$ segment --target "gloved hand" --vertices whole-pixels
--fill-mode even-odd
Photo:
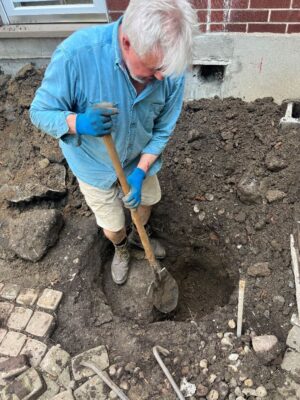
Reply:
[[[133,172],[128,176],[127,181],[130,187],[130,192],[125,196],[122,199],[126,208],[136,209],[140,204],[141,202],[141,194],[143,181],[146,175],[146,173],[141,169],[137,167],[138,168],[135,168]]]
[[[96,137],[103,136],[111,133],[112,128],[112,124],[111,115],[117,114],[115,110],[103,108],[88,108],[85,113],[81,113],[77,114],[76,121],[76,130],[77,134],[82,135],[88,135]]]

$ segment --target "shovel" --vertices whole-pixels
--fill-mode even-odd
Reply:
[[[162,267],[156,259],[146,231],[137,211],[131,209],[131,217],[136,227],[145,251],[146,257],[154,273],[154,280],[150,285],[147,292],[152,298],[153,305],[160,311],[164,313],[169,313],[175,309],[178,303],[178,298],[179,292],[177,283],[165,267]],[[125,196],[129,193],[130,189],[128,184],[111,135],[106,135],[102,137],[112,162],[123,192]],[[114,108],[103,103],[97,107],[106,108]]]

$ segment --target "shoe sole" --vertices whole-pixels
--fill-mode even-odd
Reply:
[[[131,247],[135,247],[141,250],[144,250],[144,247],[140,245],[133,242],[130,242],[129,240],[129,244]],[[166,257],[166,253],[164,256],[159,256],[155,255],[155,258],[159,260],[161,260],[165,258]]]

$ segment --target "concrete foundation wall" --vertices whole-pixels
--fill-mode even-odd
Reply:
[[[193,71],[188,73],[185,99],[196,99],[217,96],[224,98],[230,96],[239,97],[248,101],[267,96],[272,96],[278,104],[287,99],[300,99],[300,51],[300,35],[264,34],[244,34],[216,33],[199,36],[196,43],[194,64]],[[39,66],[48,64],[53,50],[63,38],[18,38],[0,39],[0,67],[5,73],[14,74],[26,63],[32,62]]]

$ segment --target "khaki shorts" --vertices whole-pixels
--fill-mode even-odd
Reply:
[[[97,224],[104,229],[114,232],[120,231],[125,225],[125,221],[124,206],[121,198],[122,194],[120,187],[116,184],[111,188],[107,190],[100,189],[90,185],[82,181],[78,180],[80,189],[85,198],[86,202],[95,215]],[[154,175],[146,178],[143,183],[141,205],[150,206],[159,202],[161,198],[161,190],[157,175]]]

